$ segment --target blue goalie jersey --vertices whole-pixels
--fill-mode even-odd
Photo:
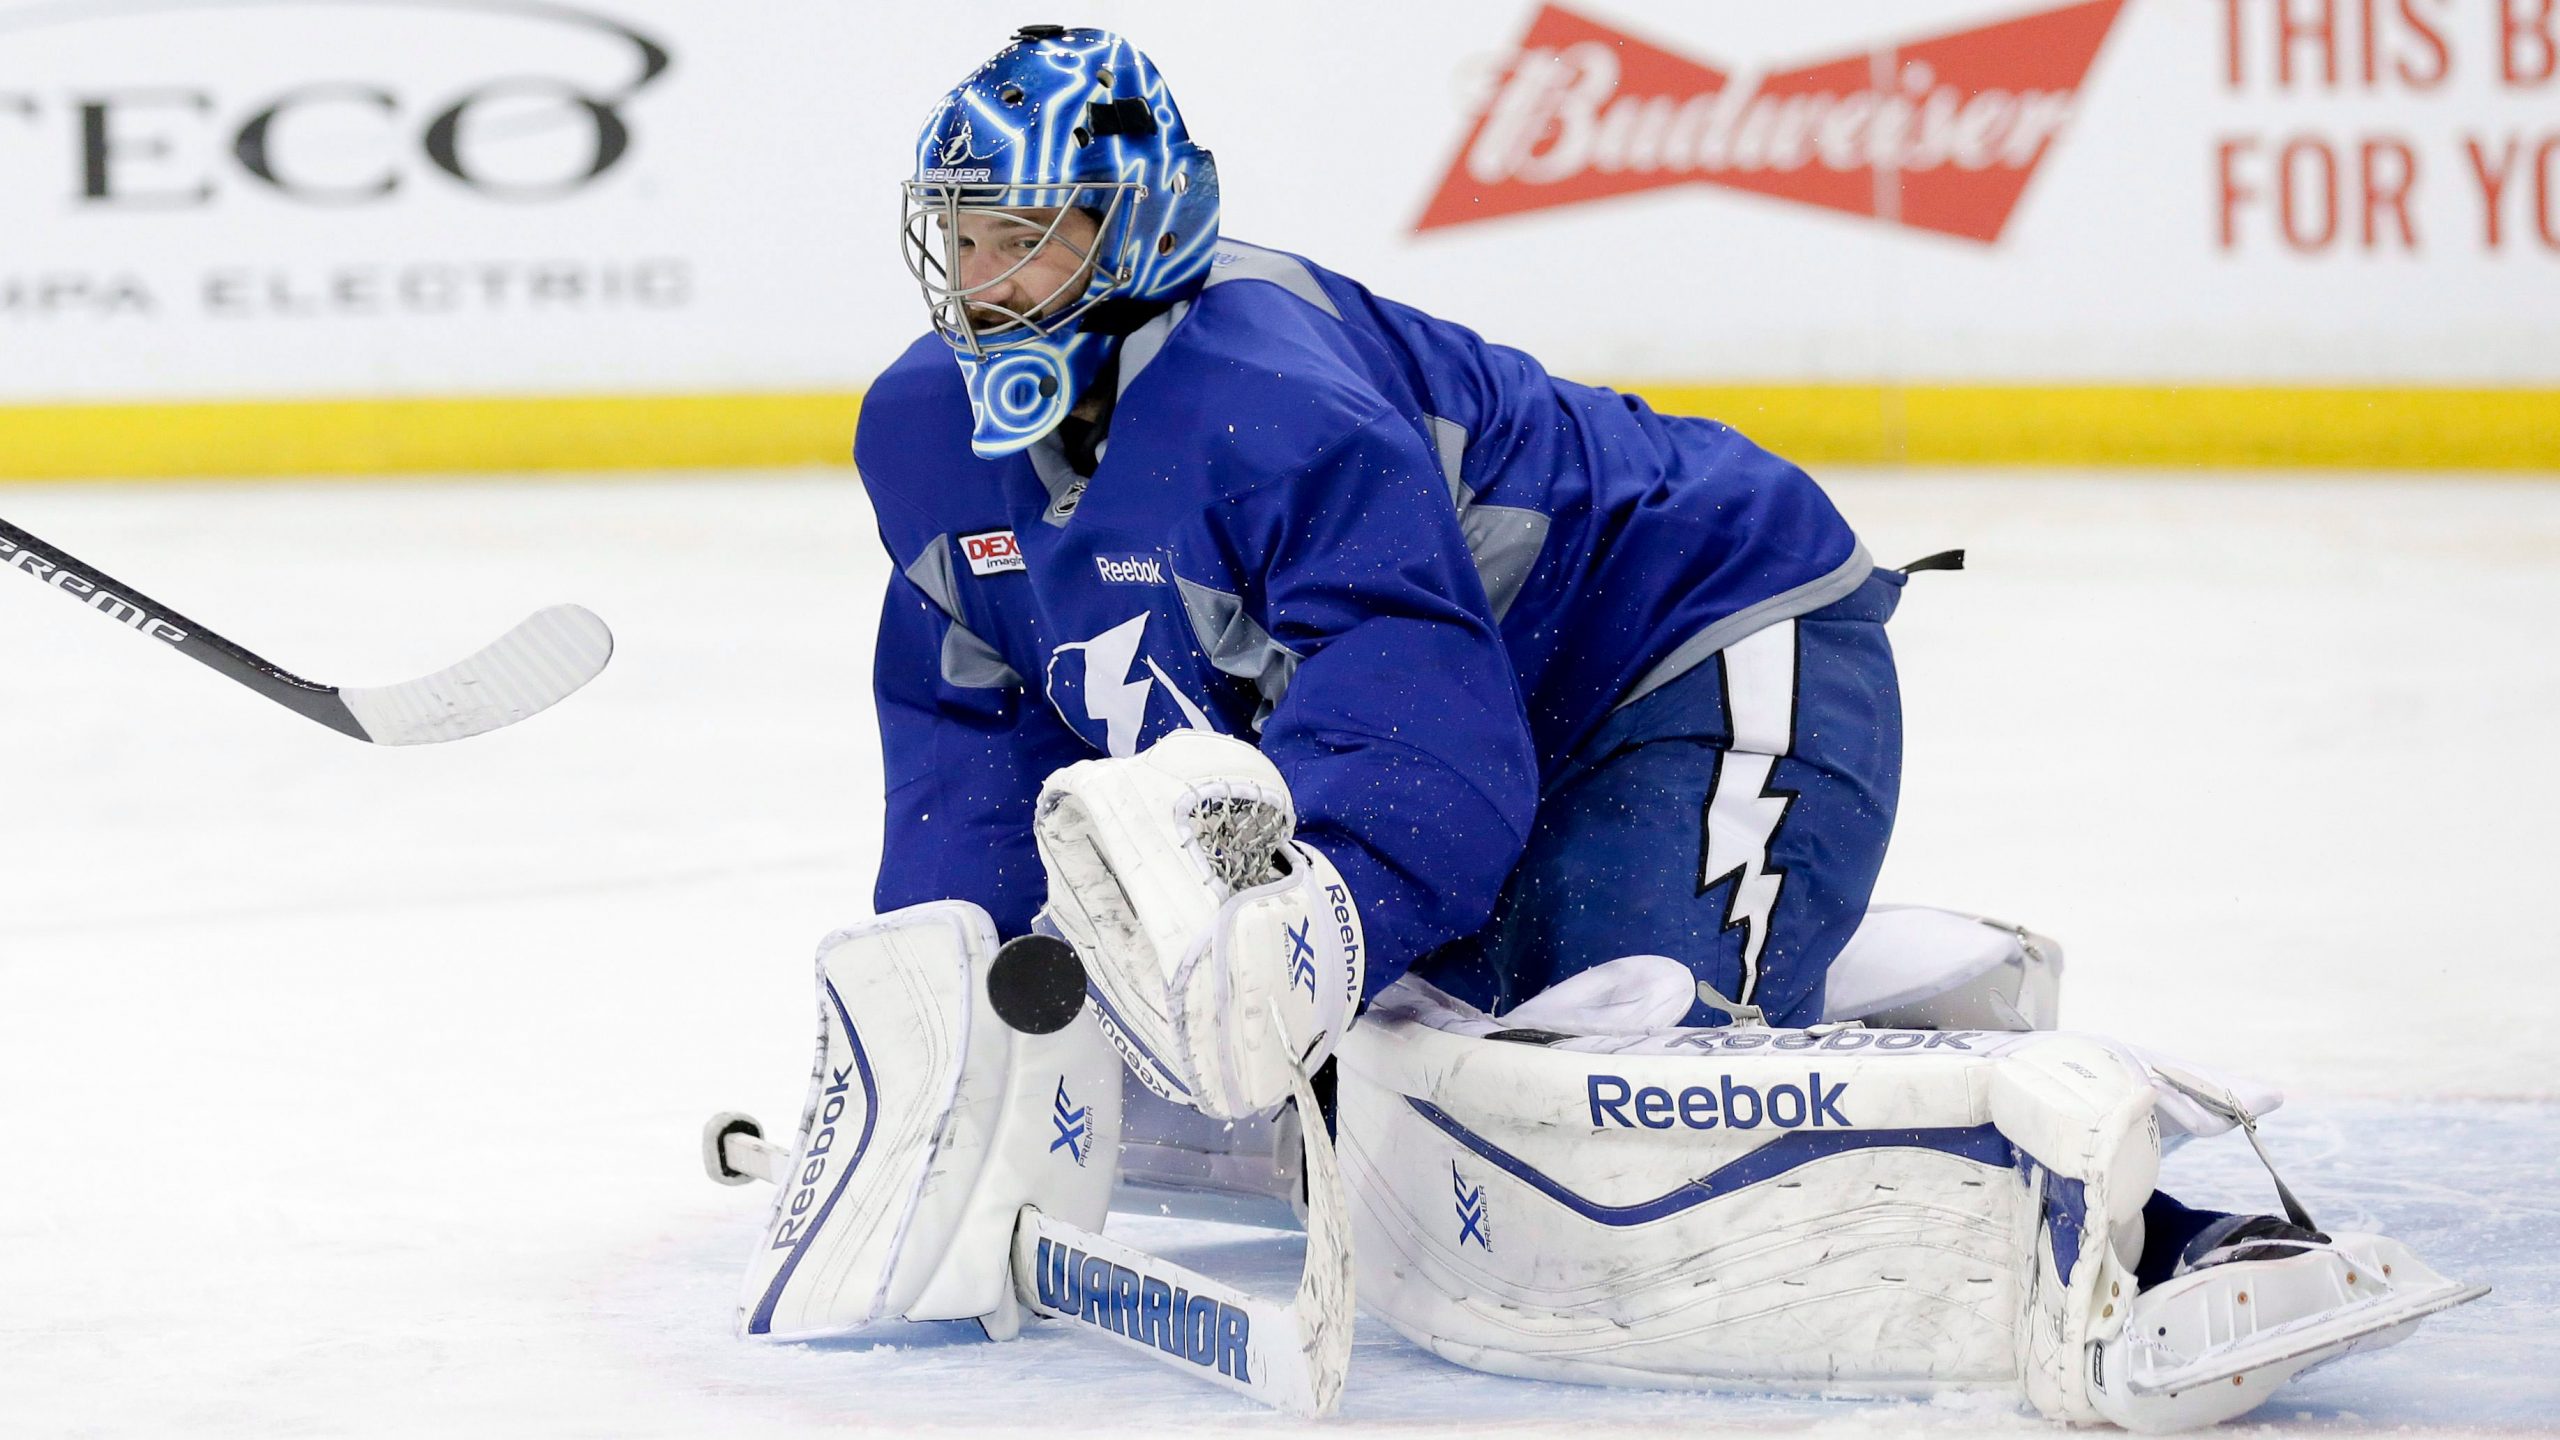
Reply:
[[[1857,539],[1814,481],[1721,423],[1657,414],[1635,397],[1553,379],[1532,359],[1289,255],[1227,241],[1196,299],[1158,316],[1121,342],[1107,438],[1085,479],[1055,434],[1025,452],[989,461],[972,453],[970,406],[949,347],[928,335],[896,361],[865,397],[855,454],[894,565],[874,670],[889,792],[878,907],[960,897],[986,906],[1004,934],[1024,932],[1044,896],[1031,808],[1044,776],[1081,758],[1131,754],[1178,726],[1207,727],[1254,740],[1292,786],[1305,838],[1341,868],[1367,921],[1372,992],[1435,947],[1482,927],[1529,834],[1542,783],[1609,714],[1759,627],[1821,608],[1857,590],[1872,567]]]

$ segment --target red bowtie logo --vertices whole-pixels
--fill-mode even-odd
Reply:
[[[1983,242],[1997,241],[2033,171],[2075,110],[2077,92],[2124,0],[2091,0],[2017,19],[1758,76],[1733,75],[1668,52],[1549,3],[1539,10],[1415,228],[1421,231],[1695,181],[1739,189]]]

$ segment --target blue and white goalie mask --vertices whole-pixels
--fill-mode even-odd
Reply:
[[[923,288],[936,330],[955,352],[972,402],[974,452],[989,459],[1017,452],[1053,431],[1095,380],[1120,336],[1199,288],[1216,244],[1219,196],[1212,155],[1192,143],[1163,79],[1146,56],[1115,34],[1097,29],[1031,26],[939,102],[919,135],[914,175],[904,186],[903,247],[909,267]]]

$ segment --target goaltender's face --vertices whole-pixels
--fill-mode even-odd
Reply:
[[[972,327],[982,336],[1057,313],[1083,295],[1093,264],[1092,253],[1099,229],[1093,216],[1083,209],[963,209],[947,223],[955,226],[959,284],[966,293]]]

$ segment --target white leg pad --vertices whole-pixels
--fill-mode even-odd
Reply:
[[[2110,1046],[2085,1037],[2051,1034],[2017,1043],[1988,1078],[1991,1118],[2012,1144],[2034,1198],[2027,1289],[2019,1336],[2020,1381],[2030,1403],[2048,1417],[2079,1421],[2100,1419],[2089,1394],[2096,1349],[2121,1332],[2137,1289],[2134,1273],[2143,1245],[2142,1210],[2157,1180],[2160,1146],[2153,1092],[2144,1070]]]
[[[2022,1370],[2053,1371],[2027,1389],[2050,1414],[2090,1413],[2059,1375],[2086,1368],[2108,1284],[2131,1285],[2114,1237],[2137,1222],[2158,1162],[2148,1082],[2108,1045],[2081,1037],[1967,1032],[1706,1030],[1584,1037],[1508,1029],[1410,979],[1383,994],[1341,1052],[1340,1125],[1363,1303],[1417,1343],[1459,1363],[1504,1374],[1599,1383],[1896,1394],[2019,1387]]]
[[[2155,1431],[2202,1426],[2250,1410],[2302,1369],[2404,1336],[2417,1319],[2484,1293],[2443,1278],[2389,1239],[2348,1235],[2299,1256],[2216,1265],[2137,1293],[2143,1210],[2158,1175],[2161,1122],[2154,1070],[2116,1041],[2062,1033],[1743,1027],[1580,1034],[1505,1025],[1409,977],[1383,993],[1340,1051],[1340,1151],[1352,1201],[1362,1301],[1415,1343],[1459,1364],[1506,1375],[1607,1384],[1893,1394],[2008,1388],[2050,1418]],[[1645,987],[1642,965],[1589,993],[1611,1003]]]
[[[1109,1206],[1120,1127],[1120,1063],[1089,1012],[1053,1035],[1027,1035],[1004,1025],[986,999],[985,977],[997,946],[993,926],[979,906],[955,901],[911,907],[835,933],[819,948],[817,984],[820,1031],[811,1088],[793,1154],[750,1266],[738,1320],[742,1336],[788,1340],[850,1333],[884,1320],[980,1319],[998,1339],[1015,1334],[1021,1319],[1009,1272],[1015,1220],[1026,1203],[1083,1228],[1099,1229]]]
[[[2100,1198],[2105,1216],[2148,1195],[2148,1087],[2104,1046],[2069,1037],[1916,1032],[1719,1030],[1575,1037],[1504,1027],[1410,979],[1383,994],[1341,1052],[1340,1143],[1352,1199],[1362,1301],[1415,1342],[1461,1364],[1511,1375],[1632,1385],[1910,1394],[2017,1387],[2043,1229],[2046,1189],[2020,1154],[2022,1137]]]

